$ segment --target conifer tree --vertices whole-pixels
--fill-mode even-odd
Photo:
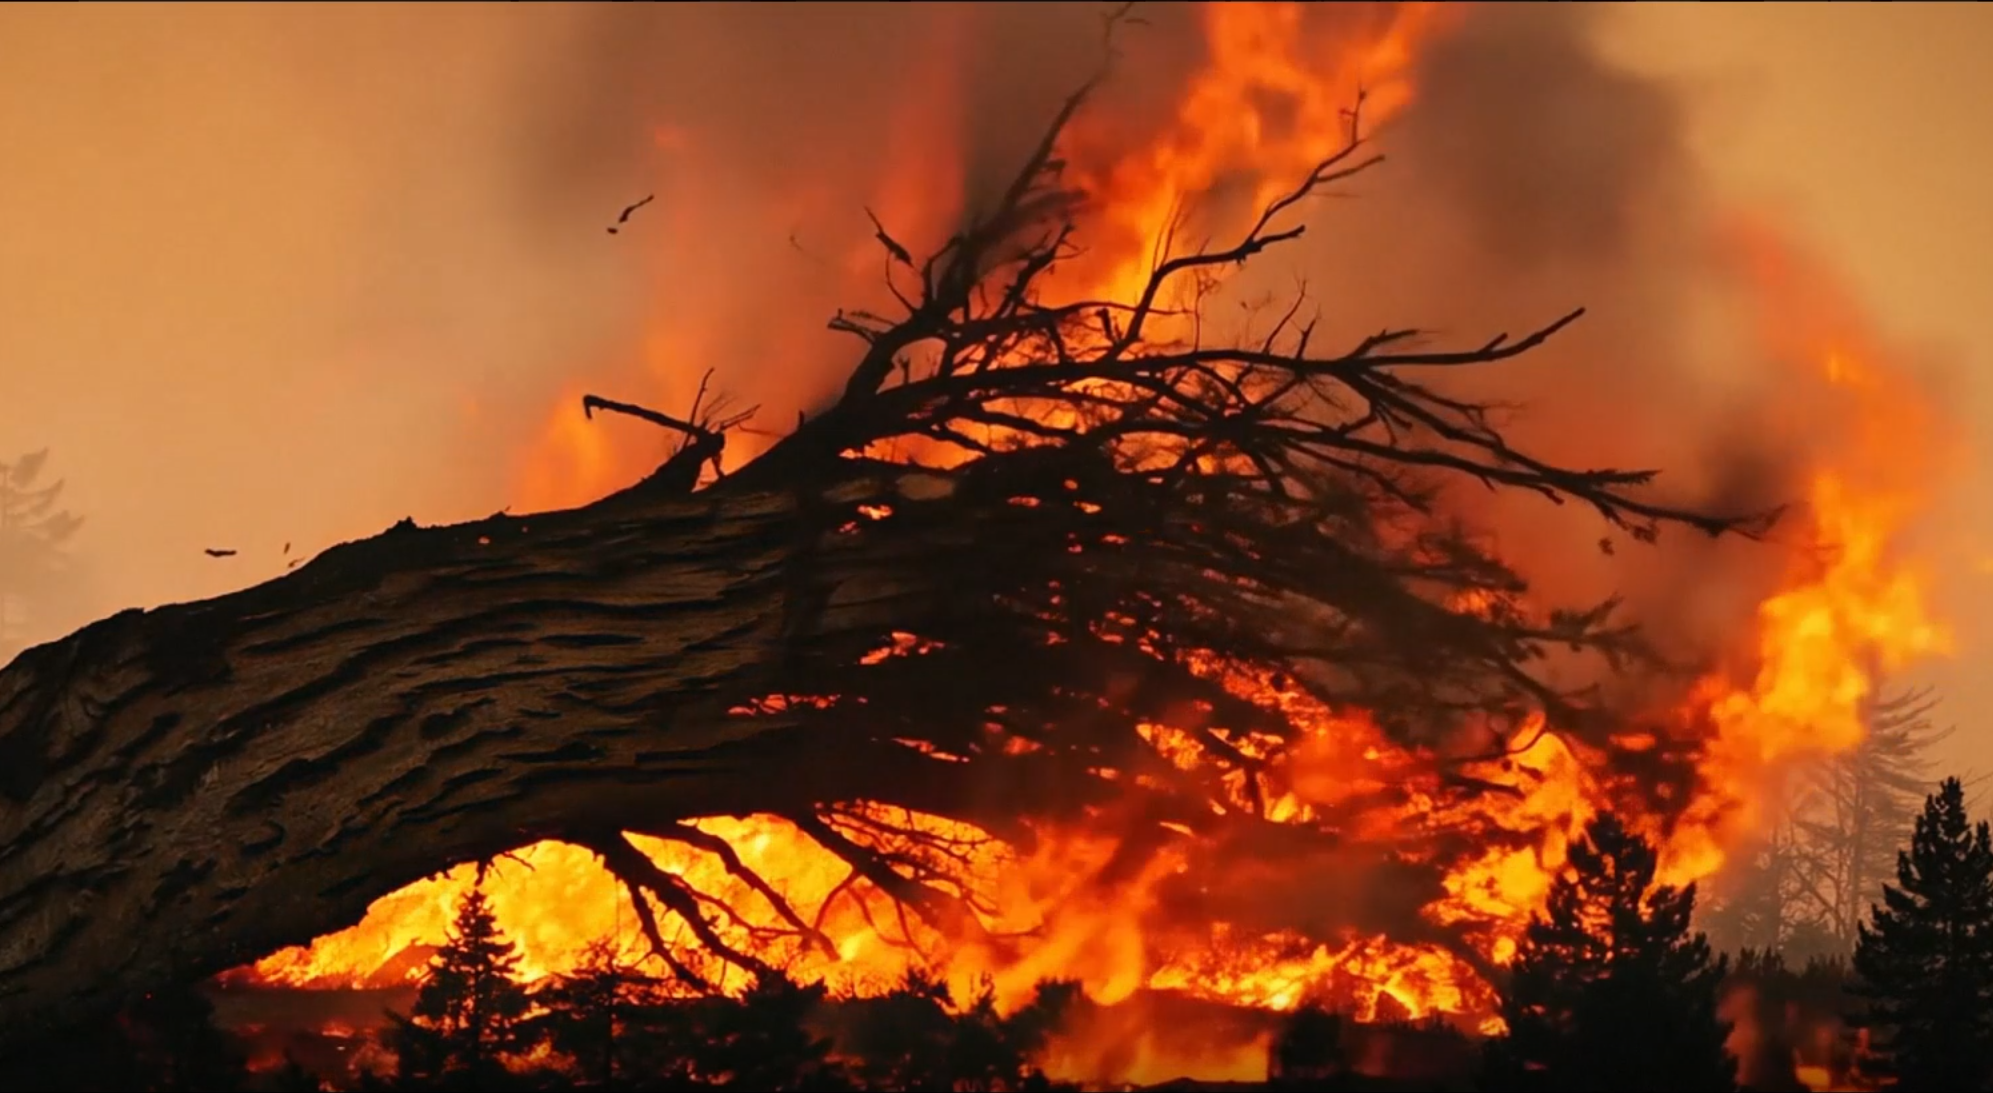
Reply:
[[[1898,854],[1896,884],[1883,886],[1883,904],[1871,908],[1870,922],[1860,926],[1852,963],[1855,976],[1852,993],[1867,1004],[1854,1018],[1870,1032],[1868,1057],[1861,1062],[1864,1073],[1904,1089],[1987,1090],[1993,1082],[1993,850],[1986,822],[1970,823],[1960,780],[1951,777],[1929,798],[1915,823],[1908,850]]]
[[[460,904],[449,940],[433,955],[428,975],[407,1018],[397,1015],[392,1037],[399,1061],[399,1077],[405,1086],[456,1089],[498,1089],[511,1084],[502,1058],[525,1048],[526,1018],[531,998],[515,976],[518,958],[513,944],[501,935],[481,887],[472,888]]]
[[[1341,1015],[1320,1005],[1307,1005],[1295,1012],[1284,1024],[1269,1051],[1268,1084],[1277,1089],[1330,1089],[1342,1084],[1348,1069],[1344,1040],[1344,1027]]]
[[[895,992],[859,1004],[864,1015],[847,1030],[848,1047],[865,1088],[875,1089],[948,1089],[968,1093],[996,1090],[1045,1090],[1057,1087],[1031,1062],[1078,992],[1059,982],[1040,983],[1034,1001],[1008,1017],[999,1014],[993,983],[985,978],[968,1004],[959,1004],[946,982],[916,970],[908,972]]]
[[[1869,706],[1867,733],[1860,747],[1829,762],[1819,782],[1820,814],[1803,820],[1806,841],[1814,850],[1812,885],[1831,901],[1823,910],[1824,926],[1840,939],[1843,954],[1857,942],[1857,927],[1893,872],[1897,851],[1911,839],[1920,806],[1935,779],[1929,752],[1953,731],[1931,720],[1937,702],[1928,687],[1880,698]]]
[[[688,1046],[687,1064],[700,1087],[763,1091],[832,1091],[854,1089],[842,1067],[832,1059],[832,1043],[812,1030],[809,1018],[824,1004],[828,992],[819,984],[804,987],[778,974],[763,974],[739,1000],[721,998],[699,1008],[704,1019],[696,1026],[698,1039]]]
[[[670,998],[664,984],[622,960],[612,945],[600,942],[589,949],[583,964],[570,974],[557,978],[532,994],[540,1012],[529,1021],[538,1029],[536,1037],[570,1062],[576,1087],[592,1089],[654,1088],[660,1077],[683,1067],[690,1006]]]
[[[1725,1093],[1735,1088],[1736,1061],[1724,1048],[1729,1026],[1717,1017],[1718,997],[1728,961],[1714,958],[1704,935],[1689,933],[1696,889],[1655,886],[1657,859],[1653,847],[1609,814],[1599,817],[1571,847],[1568,867],[1553,886],[1546,911],[1532,922],[1519,946],[1502,1010],[1509,1034],[1490,1045],[1483,1089],[1516,1091],[1645,1091],[1679,1093]]]

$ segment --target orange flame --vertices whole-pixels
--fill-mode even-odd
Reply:
[[[1442,896],[1419,911],[1431,934],[1351,935],[1316,945],[1227,923],[1173,921],[1159,888],[1190,868],[1195,846],[1171,844],[1134,876],[1106,885],[1092,879],[1121,844],[1120,832],[1084,827],[1049,831],[1024,855],[963,826],[924,816],[898,817],[957,854],[951,866],[994,911],[990,931],[1037,931],[1031,944],[1011,953],[978,937],[950,936],[894,913],[885,898],[790,824],[766,817],[701,821],[823,931],[833,951],[766,937],[783,925],[773,906],[711,855],[678,844],[636,838],[662,868],[731,905],[740,919],[714,922],[720,936],[806,977],[860,990],[890,985],[910,964],[938,965],[958,987],[988,975],[1005,1003],[1021,1001],[1044,977],[1077,978],[1095,1000],[1112,1004],[1148,988],[1283,1010],[1316,996],[1341,999],[1359,1018],[1449,1016],[1484,1031],[1498,1027],[1484,967],[1506,963],[1585,822],[1617,799],[1605,757],[1532,725],[1519,752],[1473,764],[1464,774],[1515,791],[1459,801],[1442,795],[1437,758],[1393,744],[1359,711],[1329,711],[1227,666],[1231,683],[1280,705],[1301,732],[1281,771],[1286,793],[1266,807],[1276,821],[1335,810],[1355,840],[1411,854],[1435,832],[1475,830],[1504,836],[1445,876]],[[1813,471],[1794,568],[1783,588],[1760,605],[1744,668],[1712,670],[1677,719],[1705,737],[1697,796],[1669,826],[1652,817],[1670,884],[1709,878],[1755,827],[1783,768],[1796,760],[1855,747],[1877,674],[1949,649],[1948,631],[1930,614],[1924,573],[1897,553],[1935,461],[1930,414],[1841,302],[1794,283],[1796,260],[1760,236],[1745,249],[1763,307],[1768,348],[1816,369],[1791,383],[1840,391],[1854,429]],[[1344,109],[1364,87],[1373,122],[1412,101],[1409,66],[1420,42],[1444,28],[1441,4],[1396,5],[1332,42],[1303,31],[1299,4],[1237,3],[1202,6],[1209,63],[1185,88],[1172,127],[1135,147],[1107,124],[1083,120],[1071,137],[1100,221],[1087,262],[1061,274],[1076,292],[1125,299],[1138,289],[1186,205],[1228,179],[1250,176],[1255,207],[1336,148],[1348,133]],[[528,977],[574,968],[590,944],[611,937],[634,959],[645,947],[621,890],[585,850],[542,842],[497,865],[486,885],[500,926],[520,944]],[[421,946],[437,944],[474,871],[466,865],[378,900],[358,926],[261,960],[246,974],[262,982],[299,985],[372,984],[419,975]],[[1093,1030],[1113,1043],[1068,1041],[1052,1048],[1051,1068],[1072,1077],[1199,1074],[1261,1078],[1265,1055],[1257,1042],[1204,1049],[1188,1060],[1146,1026]],[[531,454],[527,496],[536,504],[576,504],[629,477],[632,467],[579,419],[571,393]],[[960,182],[893,170],[900,219],[942,223],[954,210],[915,207]],[[1150,741],[1170,755],[1174,729],[1150,726]],[[932,164],[931,144],[895,154]],[[1654,746],[1653,737],[1626,737],[1623,751]],[[848,265],[875,276],[875,254]],[[1442,940],[1448,929],[1469,942],[1465,949]],[[672,391],[688,393],[681,363]]]

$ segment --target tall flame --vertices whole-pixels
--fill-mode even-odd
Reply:
[[[1231,684],[1283,705],[1302,740],[1284,760],[1285,797],[1268,805],[1274,819],[1356,807],[1346,829],[1376,850],[1412,852],[1438,831],[1501,834],[1444,878],[1443,893],[1391,936],[1357,933],[1318,945],[1233,924],[1174,920],[1158,886],[1191,868],[1217,868],[1182,841],[1152,856],[1138,874],[1105,885],[1093,879],[1121,842],[1112,826],[1052,830],[1026,855],[933,817],[900,817],[960,854],[950,867],[969,878],[1003,931],[1036,928],[1037,941],[1015,955],[893,915],[880,893],[849,879],[847,866],[783,821],[762,817],[701,821],[808,916],[819,914],[835,956],[791,940],[774,943],[795,974],[861,989],[888,984],[912,962],[939,964],[956,983],[991,975],[1003,1000],[1018,1001],[1043,977],[1077,978],[1097,1001],[1120,1001],[1147,987],[1284,1010],[1322,994],[1341,999],[1361,1017],[1449,1015],[1472,1027],[1495,1028],[1487,968],[1510,960],[1522,928],[1542,906],[1570,841],[1599,809],[1626,806],[1607,756],[1533,725],[1529,746],[1464,773],[1515,791],[1463,801],[1443,794],[1437,757],[1396,745],[1358,712],[1324,710],[1235,666],[1220,666]],[[1795,762],[1856,747],[1879,674],[1950,649],[1949,632],[1929,611],[1927,577],[1901,550],[1939,460],[1932,411],[1899,376],[1848,305],[1799,275],[1807,268],[1768,233],[1754,232],[1739,250],[1756,286],[1768,351],[1796,364],[1792,385],[1833,392],[1854,426],[1812,471],[1803,506],[1774,543],[1792,548],[1792,567],[1780,590],[1759,605],[1749,649],[1699,682],[1673,720],[1701,739],[1696,797],[1672,817],[1647,817],[1671,884],[1710,878],[1761,823],[1782,774]],[[1392,5],[1329,40],[1304,28],[1301,4],[1234,3],[1201,6],[1208,64],[1185,86],[1171,127],[1134,147],[1107,122],[1082,121],[1070,137],[1098,218],[1088,258],[1060,275],[1091,296],[1130,297],[1172,235],[1181,208],[1229,180],[1250,177],[1255,207],[1336,148],[1348,133],[1345,109],[1364,88],[1371,122],[1412,102],[1411,58],[1453,16],[1442,4]],[[497,865],[486,883],[500,926],[520,943],[529,977],[575,967],[592,941],[614,937],[634,958],[644,947],[618,887],[585,850],[542,842]],[[407,953],[441,940],[454,904],[473,879],[468,865],[380,899],[356,927],[262,959],[248,975],[264,982],[304,985],[365,984],[420,974]],[[580,422],[568,400],[531,456],[533,500],[549,504],[583,502],[629,469]],[[1168,1053],[1168,1038],[1122,1029],[1141,1046],[1106,1063],[1103,1045],[1061,1044],[1055,1067],[1075,1077],[1144,1080],[1195,1070],[1210,1078],[1263,1076],[1264,1054],[1199,1048],[1199,1059]],[[750,929],[781,924],[771,903],[711,855],[676,843],[637,839],[662,867],[730,904],[740,916],[714,927],[732,945],[768,948]],[[955,210],[934,208],[935,194],[959,193],[959,182],[901,170],[879,204],[900,222],[945,223]],[[1151,726],[1151,742],[1170,755],[1171,727]],[[874,256],[840,263],[854,275],[876,272]],[[1239,883],[1250,883],[1254,861],[1229,862]],[[934,162],[932,145],[894,155]],[[686,395],[682,364],[671,394]]]

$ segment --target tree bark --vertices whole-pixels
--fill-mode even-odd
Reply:
[[[1204,344],[1194,315],[1158,304],[1304,232],[1293,216],[1306,197],[1369,167],[1359,129],[1229,245],[1161,260],[1134,302],[1045,300],[1035,280],[1074,252],[1074,216],[1086,204],[1054,150],[1086,91],[1070,97],[993,213],[967,225],[916,269],[881,225],[878,237],[913,288],[898,318],[843,311],[829,325],[866,343],[840,399],[720,485],[690,492],[727,425],[590,398],[583,406],[632,413],[693,438],[647,482],[580,510],[430,529],[404,524],[328,553],[287,577],[213,601],[117,615],[0,669],[0,1041],[99,1014],[135,992],[233,966],[357,921],[370,900],[434,871],[541,839],[566,838],[641,872],[616,834],[699,816],[767,812],[788,816],[865,878],[923,915],[959,915],[946,896],[830,828],[826,807],[868,800],[975,821],[1001,837],[1107,797],[1156,832],[1277,826],[1263,817],[1264,742],[1301,735],[1277,707],[1245,701],[1196,665],[1222,651],[1324,707],[1371,710],[1380,731],[1423,748],[1460,730],[1500,755],[1516,725],[1604,734],[1590,697],[1535,675],[1550,647],[1622,660],[1641,650],[1608,610],[1526,610],[1526,583],[1433,508],[1433,475],[1582,503],[1644,542],[1666,524],[1747,533],[1769,515],[1713,516],[1642,499],[1652,471],[1560,468],[1513,449],[1489,424],[1485,407],[1442,395],[1409,374],[1514,359],[1579,317],[1457,351],[1418,348],[1412,330],[1381,330],[1342,354],[1322,355],[1292,310],[1250,347]],[[908,440],[940,445],[968,461],[947,474],[846,458]],[[1183,726],[1206,762],[1185,771],[1141,737],[1152,722]],[[869,663],[903,633],[927,651]],[[1326,821],[1306,833],[1326,846],[1340,838]]]
[[[851,662],[894,621],[916,617],[949,567],[910,563],[910,555],[951,548],[968,526],[939,539],[872,533],[852,518],[865,503],[898,503],[938,479],[882,471],[809,492],[715,490],[671,498],[638,488],[584,509],[424,530],[407,521],[372,539],[337,547],[285,578],[209,601],[120,614],[24,654],[0,675],[0,1027],[9,1038],[102,1013],[136,991],[237,965],[356,921],[373,899],[441,868],[535,841],[851,797],[896,786],[898,797],[943,806],[951,789],[913,749],[877,762],[827,763],[783,715],[730,716],[744,701],[783,691],[813,663]]]

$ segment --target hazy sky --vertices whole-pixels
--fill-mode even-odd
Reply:
[[[1958,728],[1946,751],[1954,763],[1993,772],[1993,681],[1985,670],[1993,641],[1993,578],[1970,561],[1993,556],[1993,521],[1985,501],[1993,479],[1993,445],[1978,440],[1993,422],[1993,206],[1987,195],[1993,151],[1993,80],[1981,60],[1993,50],[1993,8],[1949,4],[1614,4],[1612,44],[1629,62],[1677,81],[1693,105],[1697,152],[1707,170],[1738,198],[1782,209],[1853,284],[1890,334],[1932,347],[1958,371],[1954,409],[1968,437],[1971,462],[1950,496],[1927,517],[1926,538],[1949,546],[1937,596],[1944,617],[1960,630],[1959,654],[1922,672],[1946,698],[1940,716]]]
[[[946,33],[919,5],[783,16],[713,5],[679,5],[670,30],[638,33],[591,5],[8,5],[0,13],[0,459],[47,445],[87,525],[75,546],[87,583],[45,625],[65,629],[111,609],[207,596],[282,572],[286,542],[301,554],[414,516],[425,523],[473,517],[525,501],[521,459],[582,382],[642,373],[646,338],[657,338],[656,256],[636,229],[679,230],[703,274],[672,298],[688,316],[725,312],[756,334],[715,361],[738,378],[813,336],[836,300],[803,262],[837,254],[856,225],[847,214],[887,173],[914,179],[902,148],[873,163],[852,150],[922,103],[894,93],[918,73],[920,49],[894,50],[892,64],[862,62],[883,43]],[[1615,4],[1603,27],[1613,55],[1674,85],[1690,111],[1693,152],[1727,197],[1776,207],[1850,277],[1893,334],[1935,346],[1958,370],[1954,403],[1968,430],[1993,419],[1993,396],[1980,378],[1993,360],[1993,223],[1984,178],[1993,161],[1993,13],[1981,5]],[[1993,739],[1975,726],[1993,695],[1975,670],[1993,630],[1976,622],[1993,603],[1993,579],[1955,563],[1942,575],[1944,607],[1964,636],[1960,659],[1929,674],[1945,688],[1960,760],[1993,770]],[[1975,452],[1974,472],[1924,530],[1959,557],[1993,556],[1993,527],[1979,503],[1989,456]],[[744,116],[727,173],[670,178],[685,122]],[[645,209],[625,236],[602,231],[626,202],[669,185],[703,198]],[[1025,44],[1026,66],[1068,73],[1072,51]],[[781,292],[794,318],[757,316],[752,292]],[[763,221],[761,232],[720,232],[690,217]],[[824,184],[776,193],[765,180],[801,174]],[[869,50],[839,67],[824,58],[861,39]],[[783,99],[814,72],[819,95]],[[697,371],[679,367],[668,385],[684,393]],[[236,559],[207,559],[203,547],[240,549]],[[807,403],[805,391],[755,397]]]

